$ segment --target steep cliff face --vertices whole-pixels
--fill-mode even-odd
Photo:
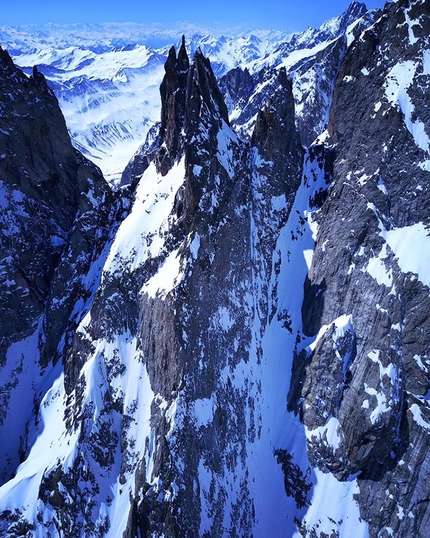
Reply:
[[[183,40],[178,52],[171,47],[161,88],[161,119],[123,174],[122,187],[114,199],[97,170],[72,149],[56,101],[37,69],[30,80],[14,67],[8,55],[1,50],[2,90],[8,102],[0,121],[0,157],[4,227],[2,236],[4,315],[1,373],[3,475],[0,490],[1,536],[194,537],[254,536],[297,537],[429,536],[428,469],[429,420],[428,303],[430,133],[427,100],[430,73],[428,1],[391,2],[373,18],[356,2],[339,22],[326,25],[298,63],[285,59],[277,70],[263,69],[257,74],[235,69],[219,86],[208,59],[198,50],[190,62]],[[234,123],[250,136],[242,138],[231,128],[223,93],[230,107],[244,109]]]
[[[428,480],[428,395],[429,391],[427,334],[429,321],[428,275],[421,261],[428,259],[429,193],[429,128],[427,98],[429,84],[427,59],[429,43],[425,28],[429,25],[428,6],[425,2],[398,2],[387,5],[384,14],[348,49],[339,71],[334,92],[326,143],[334,150],[333,178],[324,203],[315,218],[317,229],[315,250],[306,282],[303,309],[303,334],[316,337],[310,351],[297,353],[294,383],[301,386],[296,400],[307,431],[309,455],[313,464],[343,480],[357,473],[360,492],[358,496],[362,516],[369,522],[369,536],[426,536],[430,508],[424,485]]]
[[[9,479],[28,450],[28,432],[43,393],[43,386],[52,371],[52,366],[58,359],[69,335],[76,327],[98,274],[91,268],[105,245],[104,229],[112,199],[110,191],[98,169],[73,149],[57,101],[42,75],[35,68],[32,77],[28,78],[14,66],[7,52],[0,49],[1,126],[0,130],[1,232],[0,245],[1,267],[1,308],[2,316],[0,362],[2,386],[0,423],[2,428],[1,459],[1,482]]]

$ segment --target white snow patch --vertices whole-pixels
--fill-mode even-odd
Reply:
[[[418,366],[423,372],[428,373],[428,367],[423,363],[422,358],[420,355],[415,354],[413,358],[416,362]]]
[[[392,386],[395,386],[398,380],[398,374],[396,366],[390,362],[387,367],[383,366],[380,360],[380,350],[373,350],[367,354],[371,360],[379,365],[380,377],[381,382],[383,377],[384,376],[388,376],[390,380]]]
[[[326,41],[323,41],[311,48],[304,48],[295,50],[288,54],[277,67],[277,69],[284,67],[288,70],[299,62],[306,58],[312,57],[320,51],[326,48],[330,44]]]
[[[418,425],[429,431],[430,431],[430,423],[426,422],[422,415],[421,410],[418,404],[416,403],[415,403],[410,406],[409,410],[410,410],[413,416],[413,418]]]
[[[365,392],[370,396],[374,396],[377,402],[370,415],[370,420],[372,424],[376,424],[380,419],[381,415],[382,415],[390,410],[384,393],[377,390],[368,386],[365,382],[364,387]]]
[[[385,261],[384,261],[387,257],[386,245],[384,244],[378,256],[369,259],[367,265],[361,271],[366,272],[373,278],[377,281],[378,285],[384,285],[388,288],[391,288],[393,281],[392,269],[386,267]]]
[[[220,328],[224,331],[228,331],[233,327],[234,323],[234,317],[232,317],[230,312],[228,308],[222,305],[214,315],[214,319],[216,327]]]
[[[340,433],[341,427],[337,418],[332,416],[327,422],[324,426],[321,426],[311,430],[306,429],[306,437],[310,440],[315,437],[319,442],[326,442],[334,451],[339,448],[342,440]]]
[[[142,265],[148,258],[159,256],[164,245],[164,234],[169,228],[169,217],[172,211],[175,197],[177,191],[184,181],[185,171],[183,160],[173,166],[171,170],[163,177],[156,172],[155,165],[151,164],[142,176],[137,188],[135,201],[131,212],[121,224],[114,241],[105,264],[104,272],[114,273],[121,270],[125,261],[131,271]]]
[[[409,41],[411,45],[414,45],[419,39],[414,36],[413,30],[412,25],[413,27],[413,21],[410,19],[409,14],[407,10],[406,9],[404,13],[406,21],[406,22],[408,26],[408,33]]]
[[[204,426],[210,423],[213,419],[215,407],[215,398],[213,394],[210,398],[198,399],[194,401],[194,409],[196,421],[196,426],[199,427]]]
[[[423,51],[423,74],[426,75],[430,75],[430,49],[427,49]]]
[[[275,211],[280,211],[286,207],[287,203],[286,198],[284,194],[282,194],[282,195],[274,197],[271,198],[272,209]]]
[[[190,252],[193,258],[193,259],[197,259],[200,246],[200,238],[199,234],[196,233],[195,236],[190,244]]]
[[[307,249],[303,251],[303,253],[306,263],[308,270],[310,270],[312,263],[313,256],[314,250],[312,249]]]
[[[422,169],[422,170],[430,172],[430,160],[426,160],[422,162],[417,165]]]
[[[411,272],[417,275],[419,280],[424,284],[430,287],[430,230],[422,223],[418,223],[413,225],[387,231],[380,235],[385,235],[385,239],[395,255],[399,266],[402,272],[406,273]]]
[[[418,119],[412,120],[414,110],[414,106],[408,93],[408,87],[412,84],[417,67],[417,63],[410,60],[397,63],[390,71],[387,76],[385,83],[385,94],[387,99],[391,105],[398,106],[404,116],[404,120],[407,128],[413,137],[416,145],[428,153],[430,150],[430,139],[426,132],[424,123]]]
[[[170,426],[169,431],[166,436],[166,439],[170,439],[171,436],[173,432],[175,425],[175,418],[177,410],[177,398],[172,401],[172,402],[165,414],[166,421],[168,422]]]
[[[177,286],[184,276],[181,266],[181,258],[178,251],[179,249],[172,251],[154,276],[149,279],[141,288],[140,293],[147,294],[152,298],[158,297],[163,298],[172,290]]]
[[[230,178],[234,178],[234,154],[230,148],[232,143],[237,143],[237,136],[227,124],[222,120],[222,125],[220,129],[217,134],[217,139],[218,149],[217,156],[218,160],[223,167],[227,172]]]
[[[330,473],[324,473],[315,467],[316,482],[314,488],[310,506],[303,520],[309,530],[314,528],[317,536],[323,533],[328,536],[338,533],[339,536],[359,538],[369,538],[368,524],[361,519],[358,503],[353,496],[359,494],[359,487],[355,478],[344,482],[340,482]],[[293,538],[300,538],[302,535],[297,532],[293,535]]]
[[[318,232],[318,224],[316,220],[315,218],[314,220],[314,211],[310,211],[306,209],[306,210],[303,211],[303,214],[307,221],[307,223],[311,231],[313,240],[316,241],[317,236]]]
[[[333,336],[335,340],[345,335],[346,331],[352,327],[352,314],[347,314],[349,315],[344,314],[335,319],[332,323],[328,324],[322,326],[319,331],[314,340],[310,343],[309,347],[310,351],[314,351],[319,341],[324,335],[333,323],[335,326],[335,331]]]
[[[43,475],[56,466],[58,461],[62,461],[67,468],[67,459],[72,461],[79,431],[70,434],[66,433],[63,421],[65,393],[64,384],[64,375],[61,371],[61,365],[56,366],[56,378],[42,400],[40,407],[40,425],[29,454],[25,461],[18,467],[15,477],[1,487],[0,492],[1,508],[5,509],[9,506],[12,510],[19,498],[19,505],[25,508],[35,516],[36,506],[34,501],[38,498],[39,486]]]
[[[383,182],[382,178],[380,175],[378,182],[377,187],[383,194],[388,195],[388,192],[386,188],[384,183]]]
[[[362,175],[358,177],[358,182],[361,186],[365,185],[370,178],[371,176],[368,175],[364,173]]]
[[[368,353],[368,358],[379,365],[379,383],[380,389],[378,390],[368,386],[365,382],[364,386],[364,390],[367,394],[376,398],[376,404],[370,415],[370,421],[374,424],[378,422],[384,413],[390,412],[393,404],[399,397],[398,390],[398,371],[396,367],[393,363],[389,363],[387,367],[383,366],[380,360],[380,350],[374,350]],[[387,395],[383,389],[384,383],[383,377],[388,377],[390,385],[388,400],[387,399]]]

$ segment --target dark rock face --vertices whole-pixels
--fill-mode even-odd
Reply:
[[[264,171],[264,175],[270,176],[273,185],[278,185],[279,192],[285,191],[288,195],[295,193],[300,183],[300,174],[302,166],[302,158],[303,152],[299,136],[294,123],[294,103],[291,80],[287,78],[285,69],[281,69],[278,76],[276,89],[264,108],[258,114],[251,140],[251,144],[257,148],[260,155],[264,162],[258,169]]]
[[[231,109],[235,106],[241,110],[245,109],[248,99],[250,98],[255,87],[254,79],[247,68],[243,69],[239,67],[231,70],[219,80],[219,86],[225,97],[226,104],[229,103]]]
[[[161,146],[159,151],[157,165],[161,174],[165,175],[171,166],[183,149],[180,143],[180,135],[185,116],[186,90],[187,77],[189,68],[189,61],[185,46],[185,41],[183,37],[182,45],[176,58],[176,52],[174,46],[170,49],[168,58],[165,64],[165,75],[160,88],[161,99],[162,103],[161,118],[161,123],[159,135]]]
[[[272,100],[263,111],[251,145],[237,137],[229,125],[227,110],[208,60],[198,51],[189,66],[184,50],[178,54],[171,48],[161,89],[163,110],[159,134],[153,137],[146,156],[136,154],[126,180],[137,189],[131,217],[145,201],[139,195],[140,184],[154,168],[168,182],[179,169],[184,177],[173,197],[170,213],[166,214],[167,230],[157,232],[164,242],[157,255],[148,252],[146,261],[132,270],[127,259],[121,260],[120,270],[105,273],[91,308],[91,322],[75,340],[70,357],[92,356],[91,341],[114,340],[121,334],[138,335],[136,352],[144,364],[154,396],[150,417],[153,439],[140,460],[130,453],[134,417],[131,411],[120,433],[121,452],[129,459],[129,470],[124,463],[123,481],[132,468],[135,476],[132,507],[124,536],[148,535],[199,536],[203,525],[207,536],[224,536],[225,528],[251,536],[255,517],[250,485],[247,481],[247,445],[257,440],[259,419],[254,398],[258,398],[259,380],[234,380],[235,369],[251,360],[255,311],[252,299],[253,271],[267,279],[270,271],[269,258],[282,224],[288,217],[294,191],[300,180],[303,153],[294,124],[294,105],[291,86],[284,71],[280,73]],[[173,259],[178,259],[182,278],[172,289],[152,291],[149,284]],[[272,198],[282,197],[275,221],[258,238],[251,235],[251,212],[256,222],[269,217]],[[228,499],[228,480],[240,487],[240,495],[232,501]],[[297,469],[288,455],[281,458],[286,469]],[[147,230],[142,230],[142,241],[150,245],[153,239]],[[114,408],[122,409],[123,401],[112,394]],[[251,261],[253,247],[259,251],[260,261]],[[201,406],[209,406],[208,417],[201,419]],[[170,409],[176,409],[174,422],[182,425],[173,429]],[[207,478],[201,477],[203,464]],[[307,496],[294,492],[302,500]]]
[[[426,535],[424,523],[429,517],[429,504],[420,484],[428,479],[428,469],[422,454],[428,454],[428,437],[412,417],[413,413],[428,414],[426,398],[429,390],[427,371],[427,346],[419,335],[428,329],[428,288],[410,274],[401,273],[395,255],[385,238],[388,231],[421,223],[428,227],[429,190],[420,186],[427,185],[429,173],[418,164],[428,159],[428,152],[420,148],[409,129],[407,114],[394,105],[389,85],[390,76],[409,62],[421,62],[424,44],[419,38],[426,11],[425,3],[415,2],[412,10],[408,2],[388,3],[382,17],[351,46],[342,61],[335,86],[328,128],[336,156],[333,165],[333,181],[328,191],[328,196],[317,216],[318,232],[312,264],[304,287],[303,321],[305,334],[315,335],[320,331],[315,348],[310,355],[297,354],[297,373],[300,364],[306,373],[300,385],[300,410],[304,423],[310,431],[326,426],[332,416],[338,421],[337,433],[339,441],[335,449],[320,437],[310,435],[308,444],[311,460],[322,469],[330,471],[342,481],[359,472],[360,493],[358,497],[362,517],[369,521],[370,536],[382,536],[391,529],[399,536]],[[407,91],[419,118],[426,117],[426,107],[422,98],[423,76],[419,67]],[[414,492],[407,486],[407,492],[393,484],[409,483],[412,477],[419,482]],[[372,269],[371,263],[379,263],[386,277],[378,276]],[[428,122],[424,118],[423,125],[428,137]],[[422,357],[422,368],[417,367],[417,357]]]
[[[7,52],[0,49],[0,88],[1,100],[0,139],[0,169],[2,206],[0,248],[2,267],[0,292],[2,315],[0,365],[6,372],[12,370],[11,380],[3,378],[0,423],[10,429],[11,395],[19,384],[15,375],[29,367],[21,362],[14,366],[13,347],[35,334],[38,341],[37,355],[32,358],[40,375],[49,364],[58,360],[58,346],[63,347],[67,341],[69,332],[75,329],[82,313],[74,310],[77,301],[82,300],[82,307],[91,295],[90,284],[85,277],[105,246],[109,207],[112,206],[112,195],[99,170],[73,149],[57,101],[42,75],[35,68],[32,77],[28,78],[14,66]],[[17,447],[15,454],[8,452],[2,456],[1,479],[9,478],[19,453]],[[11,448],[16,442],[25,453],[24,432],[27,420],[32,421],[30,412],[23,420],[21,438],[11,440]],[[24,399],[37,405],[36,386],[34,381],[30,392]]]
[[[176,154],[177,161],[183,160],[185,181],[175,195],[171,219],[172,243],[167,252],[180,245],[180,250],[187,267],[186,276],[176,289],[163,298],[142,295],[139,306],[142,315],[139,332],[152,389],[166,400],[169,406],[178,399],[191,409],[201,401],[224,401],[228,391],[230,400],[236,411],[231,417],[227,415],[221,404],[217,405],[213,418],[207,425],[200,426],[185,415],[183,426],[168,443],[160,441],[155,448],[153,475],[162,477],[164,491],[179,488],[173,500],[160,503],[158,494],[145,481],[136,493],[136,501],[146,489],[144,514],[152,533],[174,536],[199,535],[202,506],[193,486],[198,480],[199,460],[207,461],[212,487],[216,492],[227,475],[225,459],[235,460],[246,445],[247,427],[243,420],[244,412],[241,394],[226,383],[222,372],[232,368],[246,356],[251,337],[249,328],[252,312],[246,298],[250,288],[249,245],[249,219],[245,210],[249,203],[249,169],[244,148],[229,127],[227,111],[208,60],[197,52],[186,74],[186,91],[181,121],[177,123],[174,115],[168,116],[165,128],[183,151]],[[245,484],[238,509],[246,529],[251,526],[251,498]],[[170,427],[165,412],[159,412],[159,419],[153,422],[157,439],[164,440]],[[224,502],[213,497],[212,503],[219,519],[224,517]],[[198,259],[189,258],[189,241],[198,245]],[[234,327],[223,327],[222,318],[225,314],[234,321]],[[221,527],[214,521],[210,535],[221,536]],[[162,143],[154,152],[156,166],[164,150]],[[234,291],[224,283],[233,279],[239,284]],[[173,462],[179,462],[187,468],[187,473],[181,473]],[[161,88],[168,86],[168,69]],[[235,342],[231,337],[232,332],[240,335]],[[132,532],[133,519],[126,532]]]

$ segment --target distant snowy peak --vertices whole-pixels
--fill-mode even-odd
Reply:
[[[237,67],[221,78],[221,84],[233,123],[240,132],[249,135],[252,130],[259,110],[271,96],[277,85],[277,77],[279,69],[285,69],[293,82],[293,91],[295,100],[296,120],[303,145],[309,146],[324,130],[328,120],[333,91],[340,64],[348,47],[373,21],[373,12],[368,12],[364,4],[353,2],[343,14],[326,22],[318,29],[309,28],[305,31],[294,35],[273,50],[255,61]]]

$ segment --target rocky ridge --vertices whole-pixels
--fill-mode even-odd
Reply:
[[[15,399],[20,397],[20,391],[29,391],[28,403],[32,402],[37,410],[40,394],[37,380],[24,388],[13,374],[33,371],[34,375],[43,377],[61,355],[58,351],[76,327],[97,276],[94,265],[105,246],[108,220],[113,206],[112,195],[99,170],[73,148],[57,100],[36,67],[31,78],[27,78],[13,63],[7,52],[0,49],[1,91],[0,170],[2,197],[2,227],[1,246],[2,268],[1,302],[3,315],[1,356],[0,363],[3,369],[3,395],[1,421],[5,428],[4,433],[12,438],[11,446],[3,445],[1,475],[3,480],[13,472],[20,457],[24,456],[28,422],[32,420],[33,406],[22,405],[22,417],[12,416]],[[25,359],[16,342],[37,341],[37,352],[34,357]],[[21,441],[11,433],[19,421]],[[78,301],[82,301],[82,311],[75,308]]]

